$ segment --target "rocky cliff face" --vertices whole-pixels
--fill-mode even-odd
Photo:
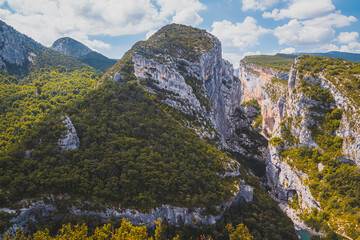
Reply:
[[[329,162],[311,163],[315,169],[311,170],[304,167],[304,161],[315,161],[313,160],[304,160],[299,152],[309,149],[313,151],[319,151],[319,155],[328,161],[338,161],[340,165],[333,166],[332,171],[341,168],[341,164],[359,164],[359,142],[358,109],[351,98],[340,84],[336,84],[336,79],[332,78],[325,72],[315,75],[304,71],[299,72],[299,63],[305,59],[301,59],[296,61],[289,75],[288,86],[286,92],[286,97],[281,96],[278,102],[282,102],[282,112],[278,126],[272,134],[266,160],[266,173],[272,196],[281,204],[283,208],[298,226],[311,230],[299,218],[300,214],[324,210],[324,198],[321,193],[314,195],[317,191],[312,182],[317,181],[311,171],[318,171],[321,175],[329,169]],[[331,226],[341,235],[349,237],[348,233],[355,230],[344,230],[343,226],[348,225],[350,220],[343,220],[343,214],[330,217]],[[336,147],[329,148],[319,135],[322,130],[326,141],[337,141],[343,143],[339,149],[335,151]],[[336,120],[340,122],[337,130],[333,127],[326,131],[327,122],[332,121],[333,126],[337,126]],[[336,112],[341,114],[336,118],[330,119]],[[337,223],[340,218],[343,222],[341,224]],[[320,183],[315,183],[321,185],[323,181],[320,177]],[[292,205],[296,197],[296,206]],[[265,129],[268,122],[263,122]],[[265,99],[262,106],[269,100]],[[265,93],[262,97],[268,97]]]
[[[279,125],[283,116],[283,111],[286,93],[286,89],[288,77],[289,73],[272,68],[265,68],[252,63],[247,63],[245,59],[240,62],[239,74],[239,78],[242,84],[242,102],[246,102],[253,99],[257,100],[261,107],[261,112],[263,120],[262,123],[261,131],[264,136],[268,138],[270,135]]]
[[[78,138],[76,130],[72,123],[72,122],[68,116],[63,116],[62,119],[62,123],[65,125],[66,129],[64,133],[63,134],[62,138],[59,139],[58,143],[60,147],[62,150],[66,150],[70,149],[74,150],[79,148],[80,144],[79,138]]]
[[[177,207],[166,205],[150,210],[146,213],[142,213],[134,209],[125,209],[113,207],[102,206],[100,211],[89,210],[85,210],[84,206],[90,204],[90,206],[95,205],[91,203],[78,202],[77,206],[74,206],[68,209],[69,214],[77,216],[88,216],[97,217],[101,219],[106,219],[113,217],[120,219],[125,218],[135,224],[144,225],[151,227],[154,227],[154,222],[159,218],[166,220],[171,224],[175,226],[181,227],[184,225],[189,225],[194,227],[194,220],[203,224],[212,225],[222,218],[225,211],[229,209],[231,206],[240,202],[245,202],[250,203],[253,199],[253,188],[242,182],[238,186],[238,191],[231,199],[231,200],[215,208],[221,213],[218,215],[205,215],[201,213],[206,210],[203,208],[193,208],[193,209]],[[22,201],[21,204],[25,206],[17,213],[13,210],[9,209],[0,209],[0,211],[8,212],[16,216],[10,220],[12,226],[7,230],[11,233],[16,231],[18,227],[21,231],[30,220],[34,223],[41,221],[45,217],[53,217],[59,214],[56,204],[56,202],[70,199],[68,196],[56,196],[51,195],[43,198],[47,200],[40,200],[32,199],[33,204],[28,201]],[[60,215],[64,213],[61,211]]]
[[[67,55],[77,57],[85,55],[93,51],[83,44],[69,37],[63,37],[65,38],[61,38],[55,41],[51,47],[53,49],[65,55]]]
[[[11,74],[21,75],[21,73],[27,71],[28,64],[36,57],[31,51],[33,49],[43,49],[42,45],[41,45],[30,38],[20,33],[13,28],[9,26],[4,22],[0,21],[0,69],[7,71]]]
[[[166,53],[160,56],[167,61],[160,63],[153,59],[149,59],[136,52],[134,54],[132,60],[134,67],[135,76],[143,80],[147,79],[150,80],[150,85],[144,87],[150,92],[159,95],[163,90],[167,93],[162,101],[167,104],[179,110],[184,114],[197,117],[196,123],[192,125],[202,137],[215,138],[219,134],[222,147],[227,150],[237,154],[244,158],[250,158],[254,160],[263,161],[266,152],[263,139],[251,139],[249,133],[250,125],[245,116],[236,110],[239,109],[241,101],[241,82],[234,75],[233,67],[226,61],[222,59],[221,50],[221,43],[213,36],[207,34],[207,37],[213,42],[213,47],[208,51],[199,53],[199,58],[195,61],[184,58],[171,56]],[[116,73],[114,73],[114,80],[116,77]]]
[[[251,158],[250,162],[257,161],[264,162],[266,153],[266,141],[254,131],[250,130],[250,124],[245,115],[239,111],[242,97],[241,90],[241,82],[235,77],[232,65],[226,61],[222,59],[221,48],[221,42],[215,37],[205,32],[200,44],[192,49],[193,53],[189,55],[183,54],[189,49],[177,48],[177,53],[172,53],[173,49],[163,49],[160,54],[158,49],[154,49],[153,45],[158,44],[163,41],[164,34],[156,34],[145,43],[139,43],[129,52],[125,55],[133,66],[133,71],[140,84],[149,92],[157,95],[162,102],[179,110],[185,115],[188,120],[186,124],[191,128],[195,129],[200,136],[220,141],[221,147],[243,159]],[[116,71],[116,66],[105,76],[116,81],[125,81],[127,73]],[[118,63],[118,67],[126,63]],[[256,134],[257,138],[251,136]]]

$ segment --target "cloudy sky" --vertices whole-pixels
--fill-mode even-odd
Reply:
[[[224,58],[233,63],[238,62],[243,56],[253,54],[273,54],[279,52],[287,53],[300,52],[324,52],[333,50],[360,53],[359,23],[360,17],[360,0],[188,0],[0,0],[0,19],[46,46],[50,46],[59,37],[70,36],[84,43],[93,49],[111,58],[119,58],[136,42],[147,38],[162,26],[171,23],[181,23],[208,30],[222,41]]]

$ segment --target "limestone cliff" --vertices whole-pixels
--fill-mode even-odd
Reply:
[[[356,186],[356,167],[347,167],[343,164],[359,164],[359,128],[358,124],[359,114],[356,100],[339,79],[332,77],[330,69],[334,60],[328,59],[315,59],[323,64],[322,71],[317,73],[311,73],[306,68],[310,58],[301,56],[295,63],[289,75],[288,86],[285,99],[280,123],[271,136],[266,162],[266,173],[272,196],[279,201],[283,208],[298,226],[311,230],[309,226],[317,230],[312,233],[322,234],[324,229],[315,224],[311,224],[310,218],[314,219],[314,213],[319,211],[330,216],[325,219],[321,219],[339,234],[350,239],[357,235],[359,230],[358,223],[352,221],[349,213],[344,212],[338,213],[331,212],[328,198],[324,197],[323,191],[329,190],[333,195],[333,202],[341,202],[345,195],[338,191],[338,187],[329,184],[327,179],[334,178],[341,170],[345,175],[354,172],[354,182],[349,186],[352,193]],[[344,62],[351,66],[351,62]]]
[[[262,120],[261,131],[264,136],[268,138],[270,135],[279,125],[283,116],[283,110],[286,93],[286,88],[288,76],[288,73],[274,68],[266,68],[253,63],[247,63],[245,59],[240,62],[239,74],[239,78],[242,84],[242,102],[246,102],[253,99],[257,100],[261,107]]]
[[[20,75],[28,70],[28,66],[35,56],[31,51],[34,49],[41,49],[44,47],[32,39],[20,33],[2,21],[0,21],[0,69],[7,71],[12,74]]]
[[[162,102],[179,110],[186,115],[188,120],[186,123],[190,128],[194,128],[200,136],[220,141],[221,147],[242,159],[246,159],[251,162],[264,162],[266,153],[266,141],[254,131],[253,132],[244,114],[239,113],[242,95],[241,91],[242,83],[235,77],[233,68],[230,63],[222,59],[221,44],[217,38],[208,33],[204,32],[197,45],[191,50],[191,54],[187,53],[189,46],[177,46],[176,50],[164,47],[175,43],[165,42],[164,37],[167,33],[162,29],[146,42],[136,44],[125,56],[133,66],[133,72],[139,83],[149,92],[157,95]],[[125,82],[127,73],[122,73],[116,69],[125,64],[120,62],[103,77]],[[155,47],[161,44],[161,51]],[[176,25],[164,27],[168,29]]]

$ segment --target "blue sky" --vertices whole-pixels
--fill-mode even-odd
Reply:
[[[0,0],[0,19],[46,46],[50,46],[59,37],[70,36],[84,43],[93,49],[111,58],[119,58],[137,41],[144,40],[162,26],[173,22],[195,26],[209,31],[221,40],[223,47],[223,57],[236,65],[240,59],[246,55],[302,52],[320,52],[333,51],[360,52],[359,34],[360,6],[360,0],[211,0],[82,0]]]

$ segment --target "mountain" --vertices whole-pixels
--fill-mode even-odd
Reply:
[[[2,229],[9,229],[19,226],[30,230],[31,226],[46,227],[55,231],[65,222],[76,222],[101,223],[110,217],[112,223],[124,218],[130,219],[132,223],[152,226],[159,216],[166,222],[168,237],[180,234],[186,239],[206,234],[227,240],[228,234],[225,227],[227,223],[237,224],[244,223],[256,239],[297,239],[293,224],[266,192],[261,180],[265,177],[265,163],[267,140],[255,130],[251,126],[241,102],[241,82],[233,75],[233,67],[222,58],[220,41],[206,31],[178,24],[172,24],[164,27],[146,41],[136,43],[118,62],[103,75],[96,88],[77,99],[54,109],[6,150],[0,153],[0,161],[2,168],[0,201],[6,224]]]
[[[33,50],[42,50],[44,47],[30,38],[20,33],[10,26],[9,26],[4,22],[0,20],[0,69],[6,71],[11,74],[22,75],[27,74],[29,64],[33,61],[34,55]]]
[[[0,51],[0,58],[3,64],[3,68],[0,74],[0,151],[8,148],[11,144],[17,142],[25,134],[26,130],[30,129],[44,116],[58,106],[63,105],[83,96],[89,88],[93,88],[95,83],[99,77],[99,73],[89,66],[72,57],[66,56],[41,45],[2,22],[1,23],[1,37],[2,47]]]
[[[92,50],[83,44],[69,37],[64,37],[55,41],[51,47],[53,49],[65,55],[76,57],[82,56],[92,52]]]
[[[243,84],[244,99],[245,103],[254,100],[260,106],[261,116],[260,132],[270,140],[266,159],[266,177],[273,197],[278,201],[280,206],[292,219],[298,227],[306,229],[316,235],[324,235],[332,231],[348,239],[356,239],[359,234],[359,224],[358,217],[360,204],[359,200],[360,178],[358,167],[360,158],[359,119],[359,82],[360,64],[335,58],[304,55],[294,59],[294,63],[288,72],[282,65],[284,60],[277,63],[266,58],[257,57],[256,62],[251,58],[242,60],[240,66],[240,79]],[[275,56],[280,58],[285,56]]]
[[[355,62],[360,62],[360,54],[354,53],[343,52],[335,51],[329,51],[331,52],[321,53],[304,53],[286,54],[276,54],[276,56],[288,58],[292,58],[294,59],[299,56],[304,55],[316,56],[325,57],[339,58],[342,59]]]
[[[55,41],[51,47],[53,49],[65,55],[74,57],[80,61],[89,65],[96,69],[102,71],[100,72],[104,72],[116,63],[116,61],[108,58],[99,53],[93,51],[89,48],[83,44],[69,37],[64,37]]]

